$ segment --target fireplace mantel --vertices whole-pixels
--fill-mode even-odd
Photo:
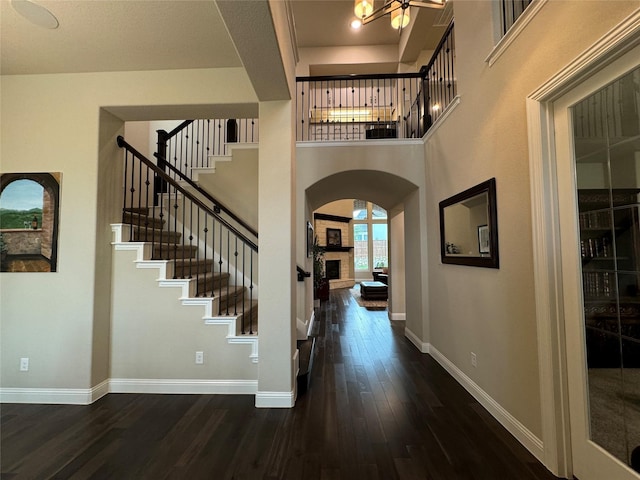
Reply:
[[[322,248],[327,252],[348,252],[354,248],[355,247],[345,246],[323,246]]]

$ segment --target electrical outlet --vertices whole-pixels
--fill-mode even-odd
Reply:
[[[473,367],[477,367],[477,358],[475,353],[473,352],[471,352],[471,363]]]
[[[204,355],[202,351],[196,351],[195,354],[195,363],[198,364],[203,364],[204,362]]]
[[[20,359],[20,371],[28,371],[29,369],[29,359],[28,357],[24,357]]]

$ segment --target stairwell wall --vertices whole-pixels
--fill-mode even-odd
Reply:
[[[243,68],[178,70],[158,72],[121,72],[1,76],[0,81],[2,95],[0,137],[0,152],[3,172],[62,172],[58,272],[21,274],[5,273],[0,274],[0,351],[0,387],[18,389],[15,394],[27,398],[34,391],[57,393],[72,390],[84,397],[108,377],[107,357],[108,333],[111,327],[110,250],[111,234],[108,224],[120,221],[118,198],[121,194],[121,184],[116,172],[123,153],[114,147],[115,135],[122,132],[124,120],[147,120],[151,118],[184,118],[186,113],[203,105],[256,103],[257,99]],[[29,372],[18,372],[19,357],[31,357]]]

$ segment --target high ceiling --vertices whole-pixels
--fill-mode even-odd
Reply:
[[[198,68],[237,67],[243,65],[215,2],[198,0],[34,0],[34,2],[49,9],[59,21],[59,28],[51,30],[34,25],[18,14],[11,4],[13,0],[0,0],[0,73],[7,74],[63,73]],[[349,26],[353,7],[353,0],[291,0],[299,49],[313,47],[399,45],[400,35],[391,28],[387,18],[375,21],[354,32]],[[402,48],[398,47],[398,60],[412,62],[422,48],[433,48],[441,36],[444,26],[433,27],[434,23],[443,22],[439,10],[418,9],[415,22],[420,22],[420,35],[412,35]],[[317,71],[324,73],[367,73],[366,66],[315,65]],[[394,72],[398,61],[386,64],[384,68]],[[380,72],[381,65],[375,65],[376,71]]]
[[[0,0],[0,43],[1,53],[0,72],[4,74],[64,73],[226,67],[242,66],[215,4],[209,1],[35,0],[37,4],[44,6],[56,16],[60,24],[57,29],[47,29],[34,25],[16,12],[9,0]]]

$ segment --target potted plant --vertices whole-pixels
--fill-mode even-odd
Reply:
[[[325,275],[324,247],[319,245],[318,237],[315,235],[313,243],[313,273],[314,295],[314,299],[323,300],[328,300],[329,296],[329,282]]]

